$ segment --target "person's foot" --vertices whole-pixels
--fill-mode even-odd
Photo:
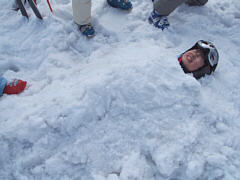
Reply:
[[[128,0],[107,0],[108,4],[113,7],[116,8],[118,8],[124,10],[131,10],[132,8],[132,3]]]
[[[95,31],[92,25],[91,24],[88,24],[84,25],[79,25],[79,29],[82,33],[82,34],[88,38],[93,38],[91,37],[95,36]]]
[[[18,94],[22,92],[25,88],[27,83],[26,81],[19,80],[15,80],[13,81],[9,83],[8,82],[4,89],[3,93],[11,95],[9,94]]]
[[[168,21],[167,16],[163,16],[158,14],[155,10],[153,10],[148,19],[149,23],[154,25],[157,28],[164,30],[164,29],[169,27],[169,25],[170,25]]]

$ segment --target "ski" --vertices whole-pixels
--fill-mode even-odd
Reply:
[[[28,15],[24,6],[21,0],[16,0],[18,6],[23,16],[27,17],[28,19]]]
[[[39,19],[43,19],[35,3],[36,2],[32,0],[28,0],[28,2],[30,6],[35,14]]]

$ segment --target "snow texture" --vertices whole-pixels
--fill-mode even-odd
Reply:
[[[152,9],[152,0],[132,0],[133,8],[132,12],[125,12],[109,7],[105,0],[92,1],[92,22],[97,33],[93,39],[88,39],[82,36],[72,18],[71,0],[60,0],[50,1],[53,8],[52,15],[45,0],[38,0],[38,7],[44,18],[43,22],[36,18],[28,6],[27,10],[30,16],[29,20],[21,16],[20,11],[13,11],[13,0],[0,0],[0,74],[9,80],[17,78],[29,81],[27,89],[20,95],[3,95],[0,100],[0,180],[240,180],[240,79],[240,12],[240,0],[211,0],[203,7],[190,7],[183,4],[169,16],[170,28],[165,31],[161,31],[148,24],[147,19]],[[219,50],[220,60],[214,75],[205,77],[198,81],[191,76],[183,73],[177,61],[177,56],[201,39],[212,41]]]

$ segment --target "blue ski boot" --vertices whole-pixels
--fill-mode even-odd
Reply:
[[[128,0],[107,0],[108,4],[113,7],[116,8],[118,8],[124,10],[131,10],[132,8],[132,3]]]
[[[167,16],[163,16],[158,14],[155,10],[153,10],[149,18],[148,19],[149,23],[152,24],[157,28],[164,30],[164,29],[169,27],[169,25],[170,25],[168,21]]]
[[[84,35],[88,38],[93,38],[91,37],[95,36],[95,31],[91,24],[87,24],[85,25],[79,25],[79,28],[83,35]]]

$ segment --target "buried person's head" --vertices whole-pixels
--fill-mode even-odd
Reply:
[[[219,57],[218,52],[214,45],[210,42],[202,40],[200,40],[191,48],[182,54],[178,59],[181,66],[185,73],[192,73],[195,78],[198,79],[205,76],[206,74],[210,75],[213,71],[214,72],[218,63]]]

